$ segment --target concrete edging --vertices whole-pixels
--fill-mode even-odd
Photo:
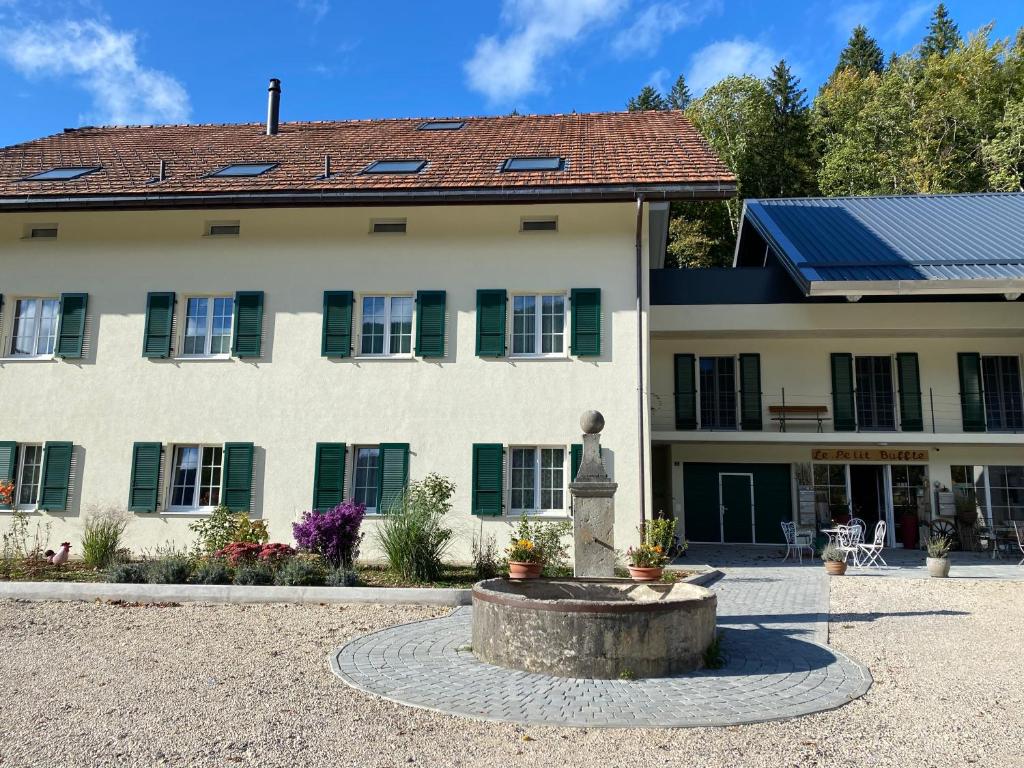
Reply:
[[[0,582],[0,599],[72,601],[121,600],[136,602],[200,602],[245,604],[262,603],[329,604],[352,603],[405,604],[460,606],[471,604],[471,589],[387,587],[295,587],[273,586],[127,584],[94,582]]]

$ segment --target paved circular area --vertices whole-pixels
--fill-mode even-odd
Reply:
[[[404,704],[472,718],[540,725],[595,727],[681,727],[738,724],[788,718],[834,708],[864,694],[872,683],[868,669],[822,645],[795,637],[783,630],[752,626],[720,628],[726,664],[719,670],[703,670],[673,677],[632,681],[571,679],[511,670],[479,662],[469,649],[472,608],[461,608],[446,617],[392,627],[348,642],[331,657],[333,671],[352,687]]]

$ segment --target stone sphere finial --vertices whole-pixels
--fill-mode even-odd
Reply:
[[[585,434],[596,434],[601,432],[605,425],[605,421],[603,415],[599,412],[595,410],[589,410],[584,412],[580,418],[580,427]]]

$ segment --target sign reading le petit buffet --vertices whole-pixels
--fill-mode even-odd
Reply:
[[[852,462],[877,461],[894,463],[925,462],[929,461],[929,453],[926,449],[884,448],[840,448],[836,449],[812,449],[812,461],[831,461]]]

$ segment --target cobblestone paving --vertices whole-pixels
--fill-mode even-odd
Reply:
[[[837,707],[866,693],[872,681],[868,669],[823,645],[827,635],[828,588],[819,570],[761,568],[735,568],[713,587],[719,595],[719,621],[725,664],[719,669],[635,681],[572,679],[511,670],[479,662],[469,649],[472,608],[459,608],[447,617],[393,627],[352,640],[331,657],[333,671],[352,687],[404,704],[473,718],[530,724],[593,727],[679,727],[738,724],[788,718]]]

